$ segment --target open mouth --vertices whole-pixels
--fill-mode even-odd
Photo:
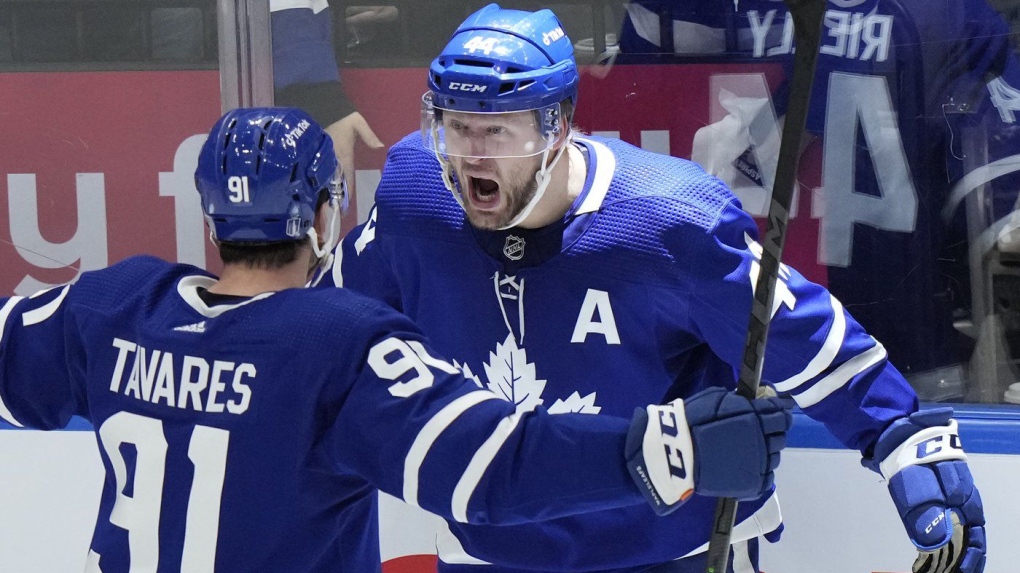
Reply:
[[[468,197],[472,205],[476,208],[482,210],[492,210],[499,207],[500,201],[499,184],[495,181],[490,179],[475,177],[469,177],[469,188]]]

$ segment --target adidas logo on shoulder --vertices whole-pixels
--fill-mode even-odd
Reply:
[[[204,333],[205,329],[206,321],[203,321],[193,324],[186,325],[173,328],[173,331],[183,332],[198,333]]]

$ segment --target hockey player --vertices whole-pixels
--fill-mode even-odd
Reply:
[[[332,274],[333,283],[371,294],[409,315],[430,337],[438,351],[455,359],[479,386],[494,389],[524,412],[540,406],[551,412],[621,415],[643,402],[665,401],[715,386],[732,388],[742,353],[760,251],[755,224],[725,186],[688,161],[648,153],[617,140],[583,136],[572,129],[570,119],[577,97],[578,76],[570,42],[551,11],[521,12],[490,5],[469,16],[431,66],[423,106],[423,130],[391,148],[369,221],[346,236]],[[780,394],[791,397],[889,480],[892,498],[923,560],[940,564],[929,571],[981,571],[985,550],[982,507],[957,436],[951,409],[918,411],[918,398],[887,359],[883,345],[867,334],[827,291],[784,266],[776,300],[764,372]],[[701,571],[716,500],[698,495],[661,522],[645,507],[631,507],[508,527],[450,523],[451,536],[439,539],[440,569],[445,572],[596,571],[660,571]],[[771,493],[738,506],[734,551],[738,572],[754,568],[756,536],[777,537],[782,527],[775,496]],[[636,539],[624,550],[606,539]],[[942,448],[913,447],[938,443]]]
[[[466,381],[460,370],[441,359],[407,318],[378,302],[348,291],[301,289],[335,243],[337,211],[347,198],[330,137],[306,114],[293,108],[262,108],[230,111],[214,126],[200,154],[196,178],[204,211],[225,266],[220,279],[196,268],[147,257],[134,257],[107,269],[83,274],[78,282],[25,297],[0,299],[0,417],[13,425],[42,429],[62,428],[75,414],[94,424],[106,475],[86,572],[119,573],[146,571],[289,572],[380,571],[375,488],[459,522],[506,524],[641,503],[645,496],[663,513],[697,492],[756,497],[768,490],[791,417],[777,398],[749,401],[719,389],[680,402],[638,409],[632,420],[515,412],[514,406]]]

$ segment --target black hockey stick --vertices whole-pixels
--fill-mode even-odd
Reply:
[[[768,331],[782,251],[784,245],[789,213],[796,182],[802,135],[805,127],[820,43],[820,28],[826,5],[826,0],[784,0],[794,21],[795,52],[792,78],[788,92],[788,103],[766,227],[762,243],[763,248],[738,383],[737,393],[750,400],[755,398],[761,377]],[[717,505],[708,550],[707,573],[726,573],[729,559],[731,535],[735,519],[737,501],[731,498],[720,498]]]

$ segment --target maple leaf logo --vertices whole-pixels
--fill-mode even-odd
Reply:
[[[496,352],[490,352],[489,362],[483,365],[488,382],[487,389],[515,404],[518,412],[530,411],[544,402],[541,396],[546,384],[546,380],[537,380],[535,370],[535,365],[528,362],[525,349],[519,348],[512,334],[501,344],[497,344]]]
[[[576,390],[565,400],[559,399],[547,410],[551,414],[574,413],[597,414],[601,411],[601,407],[595,405],[596,393],[595,391],[582,398]]]
[[[479,377],[472,372],[468,364],[461,364],[455,360],[453,362],[454,367],[461,369],[464,377],[472,381],[480,388],[484,387]]]

